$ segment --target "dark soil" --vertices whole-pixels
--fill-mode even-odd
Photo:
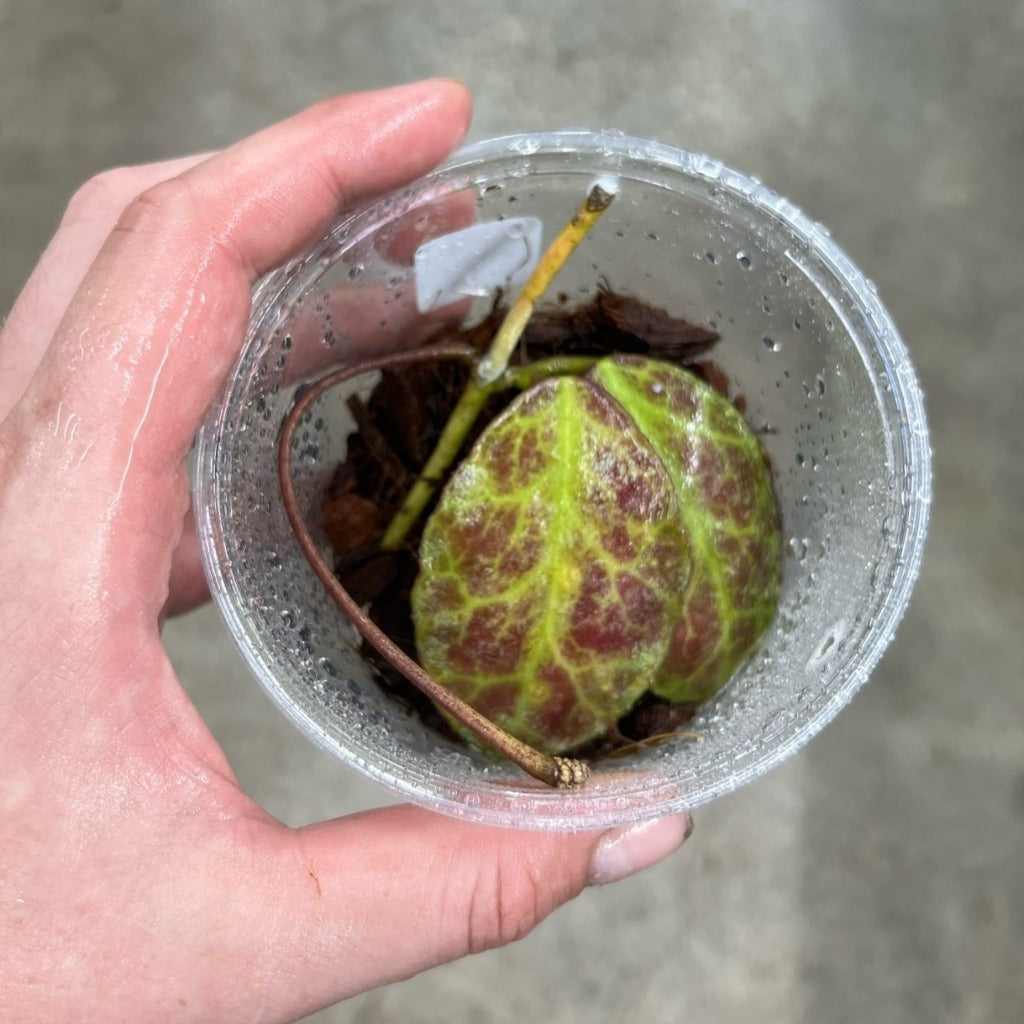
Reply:
[[[377,546],[385,528],[429,456],[471,371],[463,362],[449,360],[387,369],[366,403],[353,395],[348,401],[359,430],[349,438],[346,460],[337,467],[323,505],[323,524],[333,549],[336,575],[347,590],[401,649],[416,658],[409,597],[416,573],[421,526],[410,533],[402,550],[381,552]],[[514,359],[526,362],[557,355],[640,354],[683,365],[728,397],[729,381],[720,367],[704,357],[720,336],[710,329],[671,317],[665,311],[602,286],[591,301],[571,309],[562,295],[557,305],[538,309],[530,320]],[[593,759],[679,731],[694,717],[695,709],[647,695],[605,735],[576,754]],[[361,653],[377,668],[384,688],[430,726],[455,740],[455,735],[433,704],[365,642]],[[484,352],[505,315],[497,305],[491,315],[471,329],[440,331],[430,342],[459,341]],[[480,417],[465,450],[516,392],[495,396]],[[734,403],[742,410],[743,396],[733,396]]]

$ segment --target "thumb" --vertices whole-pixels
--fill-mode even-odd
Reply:
[[[282,991],[266,994],[281,1012],[307,1012],[372,987],[411,976],[427,968],[520,939],[557,907],[576,896],[585,886],[611,882],[648,867],[676,849],[691,832],[690,816],[671,817],[608,831],[565,833],[518,831],[465,823],[411,806],[397,806],[303,828],[292,833],[294,845],[289,858],[291,879],[274,878],[272,915],[297,929],[282,946],[300,959],[288,969],[277,963]],[[306,1005],[288,1003],[301,995]]]

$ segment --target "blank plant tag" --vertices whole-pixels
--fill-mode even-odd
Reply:
[[[483,223],[430,240],[419,247],[414,258],[418,310],[423,313],[469,296],[486,296],[496,289],[515,289],[524,285],[540,257],[543,231],[542,222],[537,218],[521,217]]]

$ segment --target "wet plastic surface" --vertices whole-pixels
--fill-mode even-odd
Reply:
[[[286,713],[313,739],[388,788],[437,810],[484,822],[542,828],[590,828],[647,818],[707,801],[752,780],[800,748],[836,714],[868,677],[896,628],[917,574],[929,510],[931,478],[927,428],[913,367],[874,289],[823,230],[783,198],[709,158],[614,134],[567,133],[498,139],[464,151],[439,173],[344,220],[308,255],[264,281],[256,297],[252,328],[232,383],[200,437],[196,502],[213,594],[252,671]],[[693,321],[713,324],[724,336],[714,355],[747,403],[747,419],[762,432],[775,472],[788,548],[779,614],[755,657],[694,720],[699,739],[680,737],[600,765],[585,789],[570,794],[546,791],[482,754],[441,741],[382,695],[354,648],[352,634],[303,561],[284,520],[276,487],[276,435],[301,374],[358,352],[409,343],[424,324],[411,303],[412,269],[400,258],[408,239],[448,229],[450,220],[490,220],[509,210],[559,224],[598,173],[618,176],[622,193],[558,278],[558,290],[583,300],[602,279]],[[295,451],[297,485],[313,523],[322,486],[343,450],[348,425],[330,395],[310,413]]]

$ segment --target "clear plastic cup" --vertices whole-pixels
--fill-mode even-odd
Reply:
[[[249,332],[234,372],[199,437],[195,499],[203,554],[214,598],[252,673],[304,734],[397,794],[441,812],[491,824],[546,829],[603,828],[694,807],[756,778],[796,751],[834,717],[870,675],[898,625],[918,573],[930,507],[931,463],[923,400],[907,353],[874,288],[820,226],[761,184],[706,157],[618,134],[570,132],[500,138],[469,147],[416,184],[344,217],[309,252],[264,279],[255,291]],[[617,178],[620,195],[558,276],[553,290],[583,301],[601,281],[722,332],[712,356],[746,398],[747,420],[764,434],[781,503],[786,555],[779,613],[755,655],[688,727],[700,737],[681,736],[595,764],[592,778],[578,791],[553,791],[487,754],[443,739],[379,690],[373,669],[358,654],[358,636],[319,584],[300,552],[284,515],[276,474],[277,434],[301,380],[321,368],[416,342],[438,318],[415,308],[413,253],[420,242],[474,222],[523,215],[541,219],[546,243],[576,207],[595,177]],[[345,450],[349,430],[343,396],[332,392],[308,414],[294,448],[297,494],[315,531],[324,486]],[[494,301],[487,293],[457,308],[472,317]]]

